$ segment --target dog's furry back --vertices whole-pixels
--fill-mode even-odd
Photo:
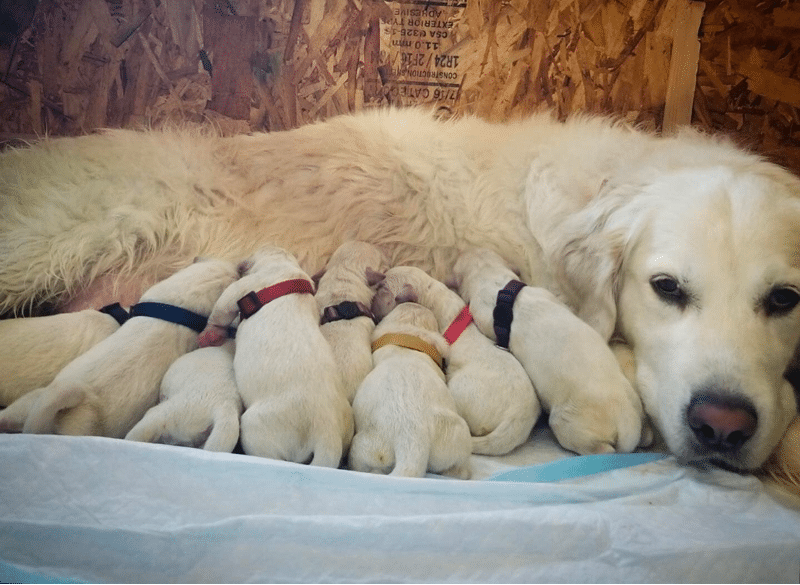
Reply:
[[[0,154],[0,312],[43,303],[63,304],[98,276],[108,273],[153,279],[163,277],[198,254],[241,259],[265,242],[285,247],[297,256],[306,272],[315,273],[343,240],[354,239],[385,245],[391,264],[412,263],[444,277],[463,241],[495,245],[530,268],[529,252],[536,249],[524,226],[525,205],[517,195],[521,176],[506,176],[505,153],[491,151],[525,129],[508,126],[494,126],[472,119],[456,123],[435,123],[428,113],[409,109],[347,116],[285,132],[223,138],[209,133],[108,131],[86,137],[57,139]]]

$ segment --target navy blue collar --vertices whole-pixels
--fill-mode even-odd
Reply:
[[[113,317],[119,324],[119,325],[123,325],[130,317],[129,313],[120,305],[121,304],[117,302],[112,304],[107,305],[98,310],[103,313],[105,313]]]
[[[144,316],[163,320],[169,322],[185,326],[199,333],[203,331],[207,324],[207,318],[191,311],[182,308],[167,304],[155,302],[143,302],[132,306],[130,309],[130,317]]]

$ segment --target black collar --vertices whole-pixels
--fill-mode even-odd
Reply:
[[[363,303],[351,301],[344,301],[338,304],[326,307],[323,312],[320,323],[321,325],[327,323],[340,320],[350,320],[362,316],[368,317],[374,321],[375,319],[372,313]]]
[[[497,340],[497,345],[508,350],[509,343],[511,322],[513,321],[513,306],[516,298],[521,289],[526,285],[520,281],[516,280],[511,280],[505,287],[498,292],[496,304],[493,311],[494,329]]]
[[[191,311],[175,306],[167,304],[155,302],[143,302],[132,306],[130,309],[130,317],[145,316],[185,326],[199,333],[203,331],[207,324],[207,318]]]

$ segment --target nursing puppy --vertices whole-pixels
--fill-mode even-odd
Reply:
[[[349,464],[352,469],[365,472],[387,473],[398,476],[421,477],[427,471],[468,479],[471,474],[470,464],[471,440],[467,424],[456,412],[456,405],[447,388],[443,371],[433,358],[446,359],[449,349],[445,339],[437,332],[438,326],[432,311],[414,303],[402,303],[393,309],[378,325],[373,333],[375,367],[366,377],[357,391],[353,405],[357,431],[350,450]],[[384,337],[388,334],[408,336],[399,338]]]
[[[239,313],[238,301],[250,293],[291,281],[303,281],[307,288],[302,292],[288,292],[268,301],[249,316],[244,315],[237,329],[234,362],[235,379],[245,408],[240,421],[240,440],[245,454],[302,463],[338,468],[353,435],[352,409],[341,388],[341,377],[329,345],[320,331],[318,312],[310,277],[300,268],[295,258],[279,247],[263,247],[239,268],[243,275],[221,295],[209,318],[209,325],[200,337],[201,346],[215,343]]]
[[[599,334],[544,289],[524,286],[514,301],[508,348],[528,372],[544,408],[549,414],[549,423],[561,446],[581,454],[633,451],[640,444],[642,408],[640,400],[623,374],[612,351]],[[518,277],[496,253],[485,249],[474,249],[461,254],[455,264],[454,273],[460,294],[468,302],[478,328],[490,339],[496,340],[493,314],[499,291]]]
[[[124,438],[128,440],[161,443],[202,448],[207,451],[232,452],[239,438],[239,418],[242,412],[242,402],[237,389],[233,370],[234,340],[229,340],[221,346],[214,346],[197,349],[178,358],[168,369],[161,382],[160,403],[150,409]]]
[[[468,424],[472,435],[472,453],[501,456],[526,441],[541,412],[541,408],[530,378],[514,356],[496,346],[471,322],[451,345],[446,370],[447,386],[456,403],[458,412]],[[418,268],[404,266],[391,268],[379,285],[372,307],[377,318],[382,318],[400,303],[411,301],[418,303],[432,311],[437,321],[439,331],[444,332],[466,305],[459,295]]]
[[[321,331],[330,346],[342,376],[343,388],[348,402],[352,403],[356,390],[372,367],[372,353],[370,347],[371,334],[375,326],[370,307],[374,293],[374,288],[386,267],[386,260],[379,248],[364,242],[350,241],[341,245],[331,257],[324,272],[319,276],[317,290],[315,297],[320,314]]]
[[[117,438],[123,438],[157,400],[160,381],[171,364],[179,357],[197,347],[197,333],[186,326],[147,316],[136,316],[131,318],[114,333],[68,364],[47,387],[36,391],[35,401],[24,396],[20,399],[27,407],[28,413],[20,412],[15,403],[0,415],[0,429],[19,430],[28,433],[50,433],[70,435],[99,435]],[[205,260],[196,262],[147,290],[140,301],[170,304],[203,315],[208,314],[221,293],[238,276],[233,263],[220,260]],[[22,429],[9,428],[10,423],[23,419]]]
[[[0,407],[7,406],[26,393],[49,384],[63,367],[118,329],[120,324],[110,315],[91,309],[82,311],[41,317],[10,319],[0,320]]]

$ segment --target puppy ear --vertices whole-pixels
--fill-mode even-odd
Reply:
[[[237,267],[237,270],[240,277],[246,274],[252,268],[255,262],[253,258],[251,257],[239,263]]]
[[[399,294],[394,298],[397,304],[408,302],[418,302],[418,295],[416,290],[412,285],[407,283],[408,284],[404,284]]]
[[[385,279],[385,273],[374,270],[372,267],[366,267],[366,277],[368,286],[372,287],[377,285]]]
[[[327,271],[323,268],[312,276],[311,278],[314,284],[315,289],[318,288],[320,280],[325,273]]]

